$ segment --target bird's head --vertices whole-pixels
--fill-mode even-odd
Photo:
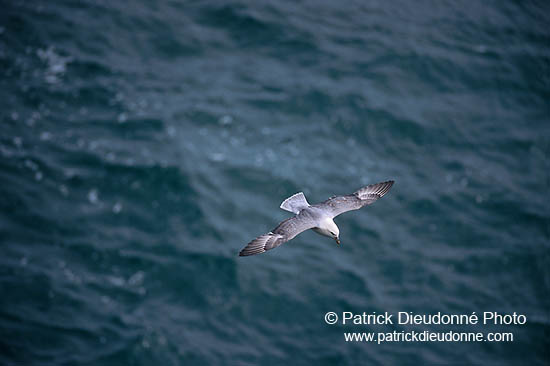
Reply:
[[[327,220],[326,224],[326,228],[330,235],[336,242],[338,244],[340,244],[339,235],[339,229],[333,220]]]

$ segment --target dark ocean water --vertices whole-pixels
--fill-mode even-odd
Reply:
[[[0,245],[0,365],[364,365],[418,364],[543,365],[550,359],[550,175],[550,5],[544,1],[281,1],[253,2],[140,0],[136,1],[0,1]],[[397,181],[389,194],[370,207],[337,217],[343,246],[309,231],[269,253],[240,259],[236,254],[249,240],[268,231],[288,215],[277,207],[290,194],[303,190],[311,203],[387,179]],[[327,325],[323,318],[327,311],[480,314],[485,311],[526,314],[525,325],[417,326],[373,326]],[[344,331],[513,331],[514,342],[442,342],[346,343]]]

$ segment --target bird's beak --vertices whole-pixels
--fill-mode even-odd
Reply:
[[[339,238],[335,238],[336,243],[339,245],[340,245],[340,241]]]

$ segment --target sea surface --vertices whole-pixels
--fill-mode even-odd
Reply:
[[[0,1],[0,365],[547,365],[550,359],[550,4],[546,1],[244,1],[108,0]],[[391,178],[396,182],[390,193],[369,207],[337,217],[342,245],[309,231],[265,254],[238,258],[239,249],[289,216],[278,205],[289,196],[302,190],[311,204]],[[477,325],[329,325],[324,321],[326,312],[478,314]],[[512,342],[345,342],[344,332],[395,332],[511,332]],[[483,312],[526,315],[526,324],[505,325],[481,324]]]

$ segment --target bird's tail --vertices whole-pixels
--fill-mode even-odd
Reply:
[[[310,207],[302,191],[291,196],[283,201],[280,206],[281,209],[297,214],[305,208]]]

